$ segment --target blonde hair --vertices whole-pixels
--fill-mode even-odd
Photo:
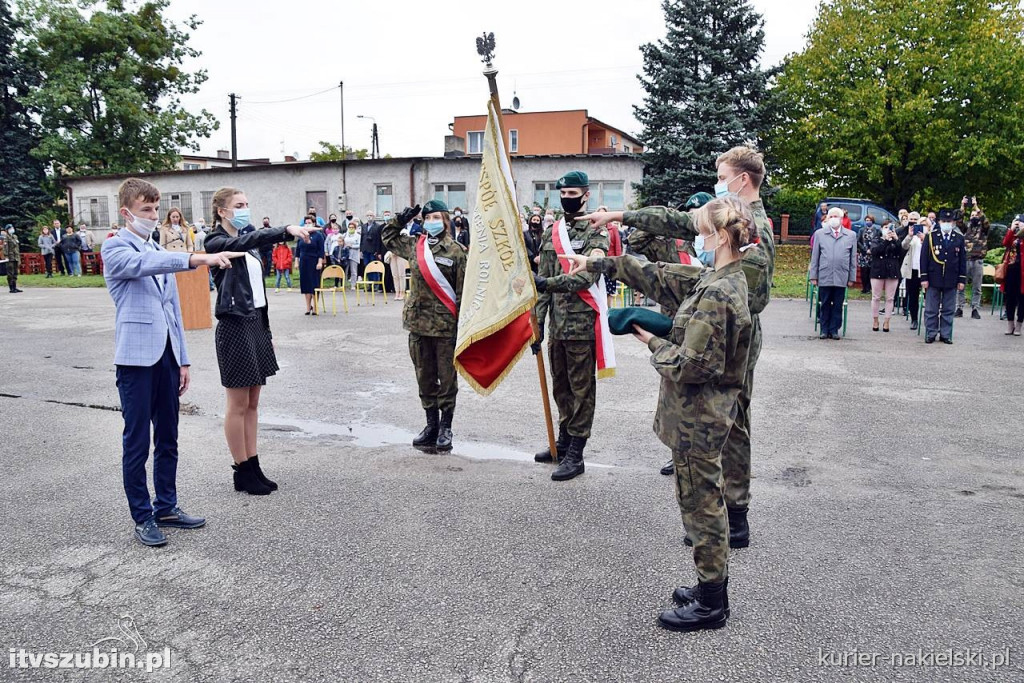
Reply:
[[[749,176],[753,187],[759,188],[765,178],[766,172],[763,155],[750,146],[741,145],[732,148],[718,157],[716,163],[716,167],[725,164]]]
[[[174,213],[178,213],[180,220],[180,225],[183,229],[189,227],[188,223],[184,218],[182,211],[177,207],[171,207],[168,211],[163,222],[162,226],[169,226],[171,223],[171,215]]]
[[[728,196],[713,200],[696,211],[696,220],[698,229],[703,233],[708,232],[716,234],[720,231],[725,231],[730,241],[730,246],[734,253],[740,253],[740,249],[751,243],[756,230],[753,216],[748,205],[737,197]]]
[[[158,202],[160,198],[160,193],[156,186],[142,179],[136,178],[128,178],[119,186],[118,193],[118,197],[119,205],[130,210],[131,204],[137,200],[149,202]]]
[[[237,194],[243,194],[240,189],[229,187],[225,187],[219,189],[215,192],[211,201],[211,206],[213,214],[212,221],[212,225],[216,226],[221,224],[221,220],[218,213],[218,209],[227,209],[231,198]]]

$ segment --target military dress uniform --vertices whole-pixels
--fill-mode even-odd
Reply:
[[[23,292],[17,286],[17,282],[20,265],[20,247],[17,235],[9,232],[11,226],[8,224],[3,232],[4,240],[4,251],[5,257],[8,261],[7,266],[7,280],[11,294]]]
[[[416,374],[421,404],[426,413],[427,425],[412,444],[419,449],[428,452],[452,450],[451,426],[456,403],[457,379],[454,358],[457,329],[457,313],[463,287],[466,264],[466,250],[454,240],[446,230],[436,237],[425,235],[415,237],[402,234],[403,224],[413,217],[408,209],[385,226],[381,234],[384,247],[394,255],[407,260],[410,267],[410,290],[406,295],[403,311],[403,326],[409,333],[409,350]],[[456,315],[451,312],[425,281],[417,255],[417,241],[425,240],[437,266],[456,294]],[[433,200],[424,206],[422,215],[447,209],[443,202]]]
[[[754,371],[762,347],[762,334],[759,315],[769,303],[774,272],[775,248],[773,232],[762,202],[758,200],[749,204],[758,231],[759,247],[744,252],[741,262],[748,286],[748,304],[752,326],[750,356],[747,365],[747,373],[738,401],[738,413],[722,455],[725,483],[725,497],[729,511],[730,529],[730,546],[734,548],[748,547],[749,543],[747,512],[751,496],[750,489],[751,469],[750,408],[753,387]],[[691,240],[697,236],[697,228],[689,213],[663,207],[649,207],[635,211],[626,211],[622,222],[652,234]]]
[[[683,607],[662,614],[660,621],[664,627],[679,630],[716,628],[726,623],[729,528],[723,484],[723,452],[739,412],[739,399],[747,379],[753,331],[748,305],[748,284],[741,260],[716,270],[695,266],[647,263],[629,256],[595,260],[587,268],[621,280],[660,303],[678,306],[668,338],[654,337],[649,341],[652,365],[662,377],[654,427],[659,439],[672,450],[675,463],[675,489],[688,539],[692,539],[699,587],[679,589],[675,598]]]
[[[552,237],[556,225],[544,230],[537,275],[544,281],[535,307],[542,338],[547,335],[553,394],[559,415],[559,433],[556,443],[560,464],[551,477],[556,480],[571,478],[583,471],[583,451],[590,436],[596,405],[596,377],[597,363],[595,327],[597,313],[577,293],[594,285],[599,276],[592,273],[564,274]],[[605,229],[592,227],[589,221],[572,221],[566,227],[572,249],[576,254],[589,255],[596,249],[606,254],[610,243]],[[539,462],[550,462],[553,458],[549,451],[543,451],[534,458]],[[583,176],[578,182],[586,183],[586,176],[577,171],[565,177]],[[577,184],[568,186],[560,181],[562,187],[582,187]]]
[[[967,248],[963,233],[955,227],[947,234],[938,229],[934,229],[925,235],[922,246],[920,277],[923,285],[927,283],[925,298],[925,343],[934,343],[937,334],[943,343],[952,344],[953,321],[957,295],[959,288],[965,286],[967,277]],[[956,216],[952,210],[942,209],[939,213],[939,222],[955,222]]]

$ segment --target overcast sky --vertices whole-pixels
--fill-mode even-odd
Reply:
[[[381,153],[396,156],[440,156],[453,117],[484,113],[488,93],[474,41],[484,30],[494,32],[502,103],[508,107],[515,91],[525,112],[561,109],[586,109],[593,116],[636,136],[640,131],[631,106],[642,102],[644,92],[636,77],[643,66],[638,46],[664,37],[665,29],[660,0],[606,1],[577,4],[536,0],[478,3],[438,0],[428,3],[392,0],[347,1],[299,0],[272,3],[259,0],[172,0],[168,13],[176,20],[196,13],[204,22],[189,43],[204,54],[197,62],[210,76],[199,93],[183,101],[188,110],[207,109],[221,120],[221,128],[201,144],[200,154],[214,155],[218,149],[230,149],[228,93],[239,94],[238,151],[240,158],[269,157],[275,161],[295,152],[304,160],[321,140],[341,142],[339,81],[344,81],[345,142],[353,148],[369,148],[371,122],[356,115],[373,116],[378,124]],[[753,0],[766,21],[765,65],[775,64],[787,54],[801,49],[819,0]],[[279,102],[332,88],[323,94],[288,102]]]

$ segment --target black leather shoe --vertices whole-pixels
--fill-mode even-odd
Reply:
[[[954,315],[955,318],[962,318],[963,316],[963,311],[961,308],[957,308]]]
[[[426,419],[426,426],[413,441],[412,444],[415,448],[423,452],[430,453],[436,453],[437,440],[439,429],[439,414],[437,409],[425,409]]]
[[[564,459],[571,438],[563,426],[559,426],[559,432],[555,444],[559,463]],[[554,461],[549,447],[534,455],[535,462],[542,463],[550,463]]]
[[[255,455],[248,459],[252,464],[254,470],[257,477],[262,483],[273,491],[277,491],[279,487],[278,484],[268,478],[262,470],[258,460],[258,455]]]
[[[570,443],[564,458],[560,462],[558,466],[551,476],[552,481],[562,481],[569,480],[584,473],[585,469],[583,454],[587,439],[580,437],[571,437]]]
[[[155,521],[152,517],[143,523],[135,526],[134,535],[142,544],[152,547],[158,547],[167,544],[167,538],[164,534],[157,526]]]
[[[952,345],[953,341],[951,339],[947,338],[940,338],[943,344]]]
[[[745,507],[741,508],[727,508],[728,519],[729,523],[729,548],[734,549],[745,548],[749,546],[749,526],[747,520],[747,516],[748,508]]]
[[[674,460],[669,460],[667,464],[663,466],[660,470],[661,475],[670,476],[675,473]]]
[[[700,584],[692,587],[679,587],[674,590],[672,596],[674,603],[678,606],[684,606],[699,599],[700,591]],[[727,587],[728,585],[728,578],[724,581],[723,602],[723,606],[726,618],[731,616]]]
[[[915,331],[919,329],[919,323],[915,321],[911,323],[910,328],[911,331]]]
[[[724,603],[726,587],[724,582],[720,583],[705,583],[699,584],[699,593],[694,600],[680,607],[662,612],[658,618],[659,626],[669,630],[685,632],[722,628],[726,625],[728,617],[725,611]]]
[[[980,320],[981,318],[980,311],[979,313],[978,309],[973,309],[972,311],[971,318],[975,320]]]
[[[436,450],[439,452],[450,452],[453,448],[453,433],[451,429],[454,411],[451,409],[441,411],[440,425],[436,442]]]
[[[156,523],[158,527],[167,527],[187,529],[193,529],[203,527],[206,523],[205,518],[197,517],[189,515],[183,511],[178,506],[172,509],[170,514],[156,517]]]
[[[930,344],[934,343],[935,339],[933,338],[926,338],[925,341],[926,344]]]

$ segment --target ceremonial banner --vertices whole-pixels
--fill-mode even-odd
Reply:
[[[487,395],[497,387],[534,339],[529,316],[537,297],[524,239],[520,215],[515,202],[514,183],[504,145],[503,135],[493,100],[488,100],[488,121],[484,133],[480,179],[471,226],[471,236],[460,308],[454,364],[462,376],[479,394]]]

